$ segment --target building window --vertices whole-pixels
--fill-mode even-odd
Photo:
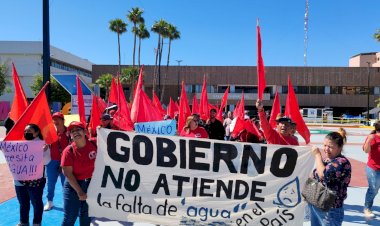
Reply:
[[[193,85],[186,85],[185,87],[186,93],[193,93]]]
[[[342,87],[338,86],[331,86],[330,93],[331,94],[342,94]]]

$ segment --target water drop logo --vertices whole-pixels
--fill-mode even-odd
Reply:
[[[278,190],[277,195],[277,200],[273,200],[273,204],[290,208],[297,206],[301,201],[301,198],[299,180],[297,176],[295,179],[287,183]]]

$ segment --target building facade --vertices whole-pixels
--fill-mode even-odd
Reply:
[[[32,98],[35,96],[29,86],[32,83],[35,76],[43,73],[42,57],[43,51],[43,45],[42,41],[0,41],[0,64],[5,64],[8,70],[7,73],[7,77],[8,81],[12,82],[12,62],[14,63],[27,98]],[[92,83],[91,72],[93,63],[85,59],[83,59],[70,53],[52,46],[50,47],[51,61],[51,74],[77,74],[81,76],[82,81],[88,84]],[[14,95],[13,86],[11,86],[13,92],[6,93],[0,97],[2,101],[7,101],[12,102]]]
[[[380,98],[380,67],[283,67],[271,66],[265,68],[266,74],[266,81],[267,87],[263,98],[266,108],[272,106],[274,95],[277,89],[279,93],[281,104],[284,107],[286,101],[288,82],[288,75],[294,87],[300,108],[333,108],[335,117],[344,113],[358,115],[367,110],[367,107],[371,108],[375,107],[375,99]],[[244,92],[246,109],[251,110],[255,110],[255,102],[257,98],[257,76],[256,67],[248,66],[169,66],[167,71],[165,66],[161,68],[161,93],[163,92],[162,103],[167,105],[171,96],[176,101],[180,93],[180,88],[181,81],[185,81],[187,96],[191,104],[193,95],[197,95],[199,101],[204,76],[206,76],[209,101],[213,104],[219,104],[226,88],[230,85],[230,92],[228,100],[229,110],[232,110],[237,102],[241,99],[242,92]],[[118,69],[117,65],[93,65],[92,73],[94,81],[103,74],[110,73],[115,75]],[[145,90],[150,96],[152,91],[154,66],[144,66],[144,82]]]

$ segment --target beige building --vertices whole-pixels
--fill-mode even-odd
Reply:
[[[349,63],[349,67],[380,67],[380,52],[373,52],[369,53],[364,53],[358,54],[350,58]]]

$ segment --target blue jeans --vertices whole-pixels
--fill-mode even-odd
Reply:
[[[380,170],[378,171],[376,171],[371,168],[367,166],[366,167],[366,172],[368,183],[368,187],[365,198],[365,202],[364,207],[370,209],[372,208],[374,199],[377,194],[380,187]]]
[[[65,180],[65,176],[63,174],[60,169],[60,161],[56,160],[51,160],[47,166],[46,164],[47,182],[47,200],[49,201],[53,201],[54,195],[55,187],[58,177],[60,177],[61,183],[63,188]]]
[[[343,207],[339,208],[334,208],[330,209],[327,213],[318,208],[310,204],[308,204],[308,205],[310,209],[310,216],[311,226],[341,226],[343,221],[344,215],[344,211]]]
[[[29,220],[30,202],[32,203],[34,212],[33,223],[34,224],[40,224],[42,220],[43,210],[43,201],[42,203],[43,190],[45,186],[45,183],[41,183],[38,187],[19,186],[15,186],[16,193],[18,201],[20,205],[20,223],[28,224]],[[2,216],[5,217],[7,216]]]
[[[84,201],[80,201],[76,191],[72,188],[68,180],[66,180],[64,186],[64,216],[62,224],[62,226],[73,226],[79,214],[79,216],[80,226],[89,226],[91,222],[91,220],[89,216],[88,215],[88,204]],[[87,189],[90,181],[78,180],[78,183],[84,192],[87,193]]]

